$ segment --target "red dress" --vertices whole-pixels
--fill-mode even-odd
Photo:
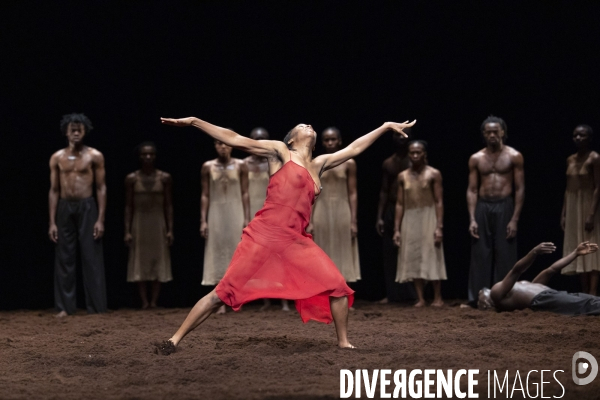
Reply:
[[[271,176],[267,190],[267,195],[263,208],[257,212],[254,218],[243,231],[242,239],[237,247],[226,273],[216,288],[217,295],[225,303],[237,311],[244,303],[263,298],[293,299],[303,321],[314,320],[327,323],[332,321],[329,298],[348,296],[348,306],[353,305],[354,291],[348,287],[343,277],[331,259],[314,242],[311,235],[305,232],[311,213],[311,207],[315,198],[315,183],[308,171],[290,159],[281,169]]]

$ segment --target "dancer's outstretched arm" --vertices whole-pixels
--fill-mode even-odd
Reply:
[[[553,243],[545,242],[540,244],[533,249],[524,257],[518,261],[508,273],[504,279],[496,284],[492,287],[490,295],[494,303],[498,304],[510,291],[519,278],[521,274],[525,272],[533,263],[539,254],[548,254],[552,253],[556,250],[556,246]]]
[[[192,126],[206,133],[215,139],[220,141],[234,148],[263,157],[276,157],[280,158],[283,153],[287,152],[287,147],[282,141],[262,140],[255,140],[242,136],[231,130],[214,125],[195,117],[189,117],[180,119],[160,118],[163,124],[179,127],[185,127]]]
[[[548,268],[544,270],[537,275],[532,282],[547,285],[551,277],[573,262],[577,257],[590,254],[596,252],[598,249],[598,245],[586,241],[578,245],[578,247],[572,252],[566,256],[557,261]]]
[[[331,169],[360,154],[370,146],[384,133],[389,130],[393,130],[407,137],[403,130],[405,128],[411,127],[417,122],[415,120],[411,122],[405,121],[404,123],[386,122],[380,127],[367,134],[362,136],[343,149],[334,153],[321,155],[313,160],[313,163],[316,163],[320,171]]]

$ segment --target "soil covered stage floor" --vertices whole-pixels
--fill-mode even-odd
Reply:
[[[479,369],[479,398],[487,398],[487,370],[496,370],[501,377],[509,370],[509,384],[512,388],[518,370],[524,385],[529,370],[564,370],[555,374],[565,391],[564,399],[600,399],[600,376],[587,386],[576,386],[571,377],[571,363],[574,352],[587,351],[600,360],[600,319],[596,317],[567,317],[529,311],[499,314],[450,306],[443,309],[415,309],[407,305],[379,305],[359,301],[350,316],[350,337],[357,350],[337,349],[333,325],[313,323],[303,324],[296,312],[283,313],[275,304],[269,311],[259,312],[259,305],[248,305],[241,312],[212,317],[184,340],[175,354],[164,356],[155,354],[153,343],[169,337],[184,319],[189,309],[120,310],[101,315],[87,315],[83,313],[57,320],[51,311],[0,312],[0,399],[11,399],[327,399],[340,397],[340,369],[407,369]],[[545,374],[544,396],[560,396],[563,391],[550,372]],[[534,373],[530,376],[530,395],[534,396],[541,375]],[[517,382],[513,398],[523,398]],[[507,398],[505,393],[497,393],[497,398]],[[466,378],[460,387],[466,390]],[[366,398],[363,386],[361,398]]]

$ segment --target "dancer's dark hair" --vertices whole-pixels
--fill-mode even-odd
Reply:
[[[64,135],[65,133],[66,135],[69,124],[72,123],[83,124],[86,134],[89,134],[92,129],[93,131],[93,126],[89,118],[85,114],[79,113],[72,113],[63,115],[60,124],[60,128]]]

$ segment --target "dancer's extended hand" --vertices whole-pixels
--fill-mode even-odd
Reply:
[[[580,256],[590,254],[596,252],[598,249],[598,245],[593,243],[590,243],[589,240],[578,245],[577,250],[577,255]]]
[[[162,124],[174,126],[179,127],[184,127],[191,126],[193,119],[193,117],[189,117],[185,118],[176,119],[170,118],[161,118],[161,122]]]
[[[549,242],[543,242],[535,247],[532,251],[537,255],[544,254],[549,254],[553,253],[556,249],[556,247],[553,243]]]
[[[403,129],[412,127],[416,122],[416,119],[411,122],[407,121],[403,122],[404,123],[388,122],[386,123],[389,129],[394,130],[394,131],[399,133],[404,137],[408,137],[408,136],[403,130]]]

